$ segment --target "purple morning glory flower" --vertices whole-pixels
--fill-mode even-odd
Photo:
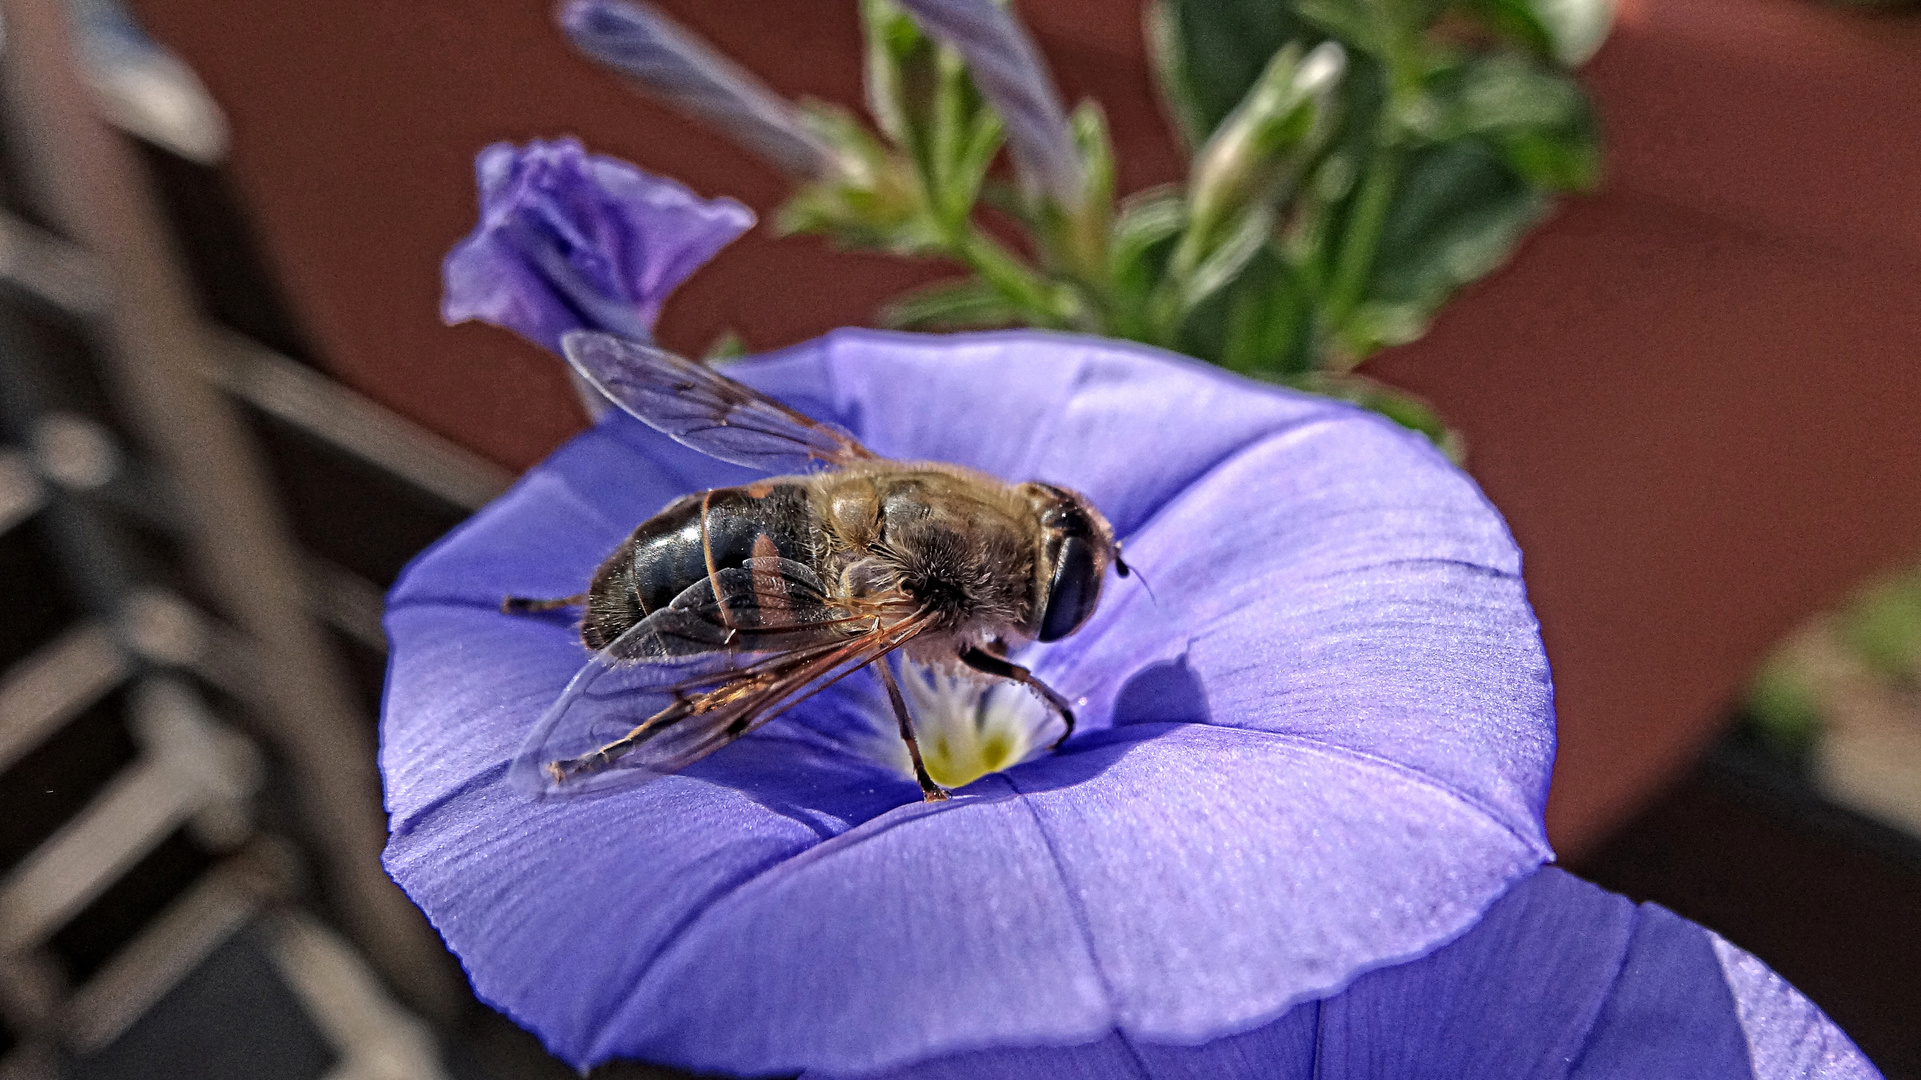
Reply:
[[[996,734],[1022,715],[1015,702],[977,697],[979,746],[950,751],[1005,765],[931,805],[872,734],[891,719],[870,680],[859,675],[674,777],[598,796],[532,799],[506,779],[521,739],[587,656],[567,622],[500,615],[502,595],[569,595],[630,529],[680,493],[754,479],[616,414],[567,446],[411,566],[389,598],[393,647],[381,751],[393,832],[385,862],[467,966],[478,992],[578,1066],[629,1057],[718,1072],[983,1076],[1447,1075],[1523,1060],[1554,1073],[1574,1050],[1597,1064],[1583,1076],[1626,1075],[1647,1046],[1720,1068],[1771,1045],[1741,1026],[1792,999],[1728,993],[1744,965],[1692,926],[1550,872],[1541,815],[1553,749],[1550,680],[1512,538],[1475,486],[1421,438],[1340,403],[1265,388],[1135,345],[1033,332],[937,337],[845,330],[729,371],[892,457],[955,461],[1009,479],[1045,479],[1081,490],[1111,519],[1142,584],[1111,580],[1100,610],[1078,634],[1018,657],[1080,707],[1081,729],[1056,753],[1039,737],[1009,752]],[[909,685],[919,710],[953,697],[932,675]],[[1642,1030],[1678,1008],[1685,1029],[1663,1043]]]
[[[1747,953],[1656,905],[1632,903],[1549,867],[1517,883],[1467,933],[1417,961],[1364,973],[1339,994],[1298,1006],[1270,1024],[1196,1046],[1154,1045],[1112,1036],[1083,1047],[978,1051],[920,1064],[896,1075],[915,1080],[1311,1080],[1364,1077],[1391,1080],[1457,1080],[1464,1077],[1564,1077],[1568,1080],[1686,1077],[1702,1080],[1870,1080],[1879,1074],[1819,1010]]]
[[[481,210],[478,227],[451,250],[444,261],[442,315],[449,324],[476,319],[512,330],[557,353],[561,334],[574,329],[597,329],[647,341],[667,294],[755,222],[751,210],[728,198],[704,200],[680,185],[613,158],[587,154],[576,139],[564,138],[548,142],[534,141],[520,149],[504,142],[487,147],[475,159]]]
[[[561,27],[580,51],[632,80],[638,87],[721,129],[783,171],[799,177],[821,178],[839,169],[833,151],[808,129],[798,110],[742,68],[726,59],[651,5],[614,0],[567,0],[555,12]]]
[[[962,55],[978,89],[1003,119],[1009,151],[1021,176],[1065,207],[1077,207],[1083,199],[1081,163],[1070,133],[1066,113],[1039,53],[1027,31],[1006,6],[991,0],[898,0],[930,34]]]

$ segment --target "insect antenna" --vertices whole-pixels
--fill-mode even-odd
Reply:
[[[1117,575],[1122,578],[1137,576],[1153,602],[1159,607],[1159,601],[1146,577],[1140,574],[1137,569],[1127,564],[1122,557],[1122,544],[1117,540],[1114,545],[1114,563]]]

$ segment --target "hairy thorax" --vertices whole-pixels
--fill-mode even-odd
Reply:
[[[1031,503],[1013,488],[993,478],[952,465],[884,463],[809,478],[826,536],[823,575],[839,582],[849,597],[867,597],[898,591],[917,609],[933,613],[933,625],[906,650],[916,659],[951,661],[961,650],[999,640],[1008,644],[1032,638],[1036,598],[1035,574],[1037,525]]]

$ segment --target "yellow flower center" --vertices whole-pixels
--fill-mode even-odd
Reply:
[[[1037,697],[1021,686],[970,674],[941,671],[903,660],[900,665],[900,683],[909,706],[924,764],[935,782],[949,789],[962,787],[986,774],[1006,769],[1031,757],[1059,735],[1059,721]],[[910,779],[914,776],[909,756],[891,714],[876,718],[874,736],[867,744],[873,756]]]

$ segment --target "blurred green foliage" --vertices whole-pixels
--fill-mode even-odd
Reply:
[[[1921,567],[1897,576],[1870,589],[1846,609],[1842,618],[1841,635],[1846,647],[1872,671],[1887,679],[1913,682],[1921,672]]]
[[[883,318],[902,328],[1054,327],[1132,339],[1177,350],[1253,376],[1354,400],[1440,438],[1444,428],[1422,404],[1354,373],[1355,365],[1380,348],[1416,340],[1456,291],[1500,265],[1560,193],[1593,186],[1600,158],[1593,111],[1568,70],[1598,48],[1611,14],[1604,0],[1162,0],[1149,8],[1147,24],[1161,95],[1191,157],[1186,181],[1114,201],[1112,152],[1098,107],[1082,103],[1071,124],[1086,181],[1075,204],[999,183],[989,171],[1003,131],[994,110],[973,88],[959,54],[933,41],[892,0],[862,0],[867,40],[867,102],[877,134],[844,113],[814,108],[816,131],[859,167],[804,184],[781,218],[786,230],[826,235],[845,245],[956,259],[970,273],[894,301]],[[1021,226],[1025,251],[1004,243],[982,226],[984,206]]]
[[[771,125],[797,125],[780,143],[820,148],[778,218],[785,232],[823,235],[844,246],[956,261],[967,273],[893,301],[881,314],[894,327],[945,330],[1033,325],[1131,339],[1183,352],[1245,374],[1355,401],[1441,439],[1445,429],[1423,404],[1354,371],[1374,351],[1418,339],[1452,295],[1501,264],[1562,193],[1592,187],[1601,169],[1595,118],[1570,70],[1593,54],[1608,30],[1612,0],[1149,0],[1145,27],[1160,95],[1189,157],[1185,180],[1117,199],[1112,146],[1100,106],[1089,100],[1067,113],[1023,28],[997,0],[862,0],[866,118],[831,104],[792,106],[734,71],[654,10],[635,6],[613,21],[626,31],[587,48],[641,84],[721,124],[752,148]],[[1005,144],[1014,166],[1011,180],[994,167]]]
[[[1921,566],[1882,579],[1859,592],[1838,610],[1826,614],[1788,640],[1765,661],[1748,687],[1743,711],[1744,723],[1767,745],[1784,756],[1795,758],[1815,743],[1826,723],[1829,703],[1837,693],[1879,691],[1884,699],[1912,699],[1921,692]]]
[[[1770,752],[1781,758],[1792,761],[1802,761],[1819,737],[1823,718],[1819,689],[1807,667],[1788,654],[1779,654],[1766,661],[1755,675],[1749,686],[1742,716],[1744,724]]]

